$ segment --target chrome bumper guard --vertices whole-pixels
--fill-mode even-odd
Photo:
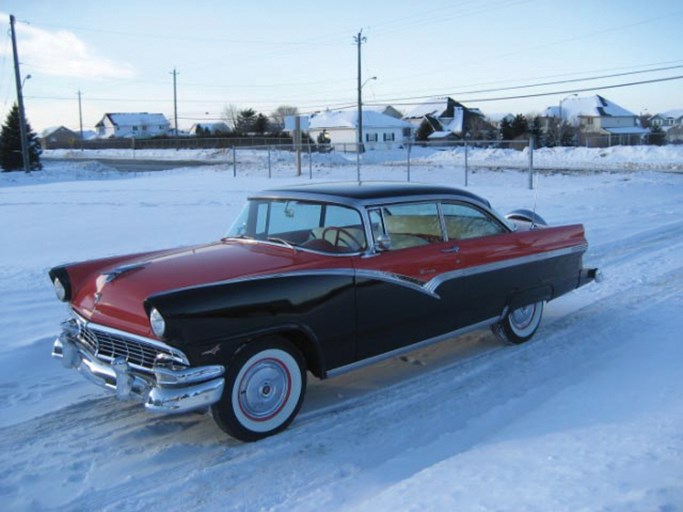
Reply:
[[[132,368],[123,357],[116,357],[110,362],[101,360],[79,341],[79,328],[76,323],[67,321],[62,325],[63,331],[54,342],[52,356],[61,360],[64,367],[77,369],[86,379],[99,386],[115,392],[117,397],[122,400],[134,399],[144,402],[146,410],[163,413],[181,413],[210,406],[218,401],[222,395],[224,386],[224,366],[218,365],[195,367],[183,367],[161,359],[150,373],[143,373]]]

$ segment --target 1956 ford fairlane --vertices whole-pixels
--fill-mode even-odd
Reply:
[[[55,267],[49,273],[59,299],[70,304],[71,313],[53,347],[53,355],[95,383],[116,392],[120,399],[137,398],[151,411],[180,412],[210,407],[217,425],[235,438],[249,442],[280,432],[292,422],[303,402],[308,373],[322,379],[468,331],[490,327],[503,341],[522,343],[533,337],[541,320],[544,304],[599,277],[596,269],[583,267],[582,258],[587,246],[582,225],[550,227],[536,213],[521,209],[503,217],[494,211],[487,200],[467,191],[436,185],[376,183],[372,184],[320,184],[270,190],[252,196],[223,239],[205,245],[114,257]]]

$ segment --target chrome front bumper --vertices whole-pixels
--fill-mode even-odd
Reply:
[[[63,324],[63,331],[53,344],[52,356],[61,360],[64,367],[77,369],[86,379],[99,386],[115,392],[117,397],[122,400],[134,399],[144,402],[146,409],[154,412],[171,413],[181,413],[210,406],[218,401],[222,395],[224,386],[224,366],[218,365],[195,367],[185,367],[163,359],[149,371],[143,371],[130,365],[124,357],[116,357],[110,361],[105,361],[97,357],[79,338],[79,327],[76,322],[70,321]]]

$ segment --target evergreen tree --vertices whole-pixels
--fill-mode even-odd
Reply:
[[[246,109],[240,111],[237,116],[235,128],[235,131],[241,134],[245,135],[255,131],[255,125],[257,116],[256,112],[252,109]]]
[[[650,128],[650,132],[648,142],[650,145],[654,145],[661,146],[666,144],[666,134],[663,130],[659,125],[655,125]]]
[[[0,165],[4,171],[24,170],[21,145],[21,136],[19,110],[16,102],[10,111],[0,134]],[[26,121],[26,129],[28,144],[29,166],[30,170],[38,170],[42,169],[42,165],[40,161],[41,147],[36,134],[32,130],[29,123]]]
[[[511,123],[510,127],[512,132],[512,137],[513,139],[527,135],[529,131],[529,124],[526,116],[522,114],[517,114]]]
[[[269,126],[269,122],[268,117],[261,113],[259,113],[256,117],[254,121],[253,126],[254,132],[260,135],[264,135],[268,130]]]
[[[511,125],[510,121],[505,117],[500,124],[500,135],[502,140],[507,141],[514,139],[514,132]]]
[[[542,125],[541,120],[539,116],[534,116],[532,120],[531,124],[529,128],[529,134],[533,136],[537,142],[535,143],[539,144],[541,140],[542,134]]]

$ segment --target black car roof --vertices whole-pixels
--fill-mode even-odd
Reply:
[[[490,208],[490,203],[483,198],[469,191],[453,187],[431,184],[396,182],[363,182],[359,184],[355,182],[343,182],[339,183],[317,183],[264,190],[252,197],[305,197],[318,198],[327,197],[332,200],[347,200],[341,202],[360,202],[364,203],[385,202],[395,199],[426,197],[440,197],[455,196],[482,204]]]

